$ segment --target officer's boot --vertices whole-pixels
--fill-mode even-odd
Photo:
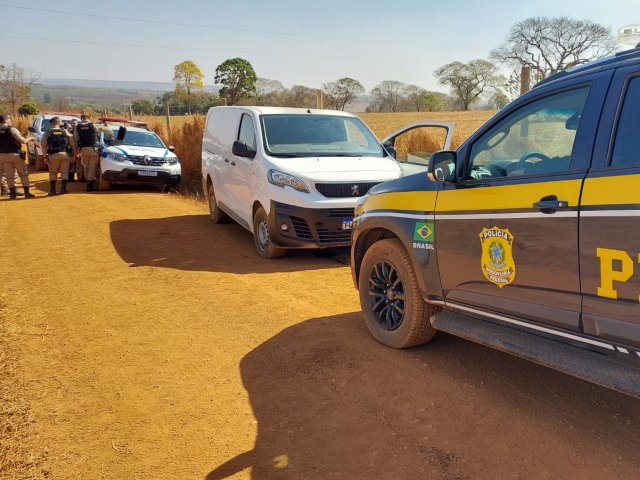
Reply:
[[[71,182],[75,182],[75,172],[69,172],[69,174],[68,181]]]
[[[57,195],[56,190],[56,181],[54,180],[49,182],[50,184],[50,191],[48,192],[48,196],[52,196]]]
[[[10,200],[14,200],[17,199],[16,189],[15,187],[13,188],[9,188],[9,196]]]
[[[91,192],[94,191],[94,182],[92,181],[87,181],[86,186],[86,190],[87,192]]]
[[[67,190],[67,180],[62,180],[61,183],[61,189],[60,194],[64,194],[68,193]]]
[[[27,198],[35,198],[35,195],[31,194],[29,190],[29,187],[24,187],[24,197]]]

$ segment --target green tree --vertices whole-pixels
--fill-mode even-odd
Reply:
[[[194,62],[187,60],[175,66],[174,81],[176,83],[175,94],[185,97],[188,113],[191,114],[191,104],[194,91],[202,90],[203,86],[203,72]]]
[[[431,112],[440,111],[444,110],[444,102],[441,94],[433,92],[426,92],[423,96],[423,107],[425,111]]]
[[[241,98],[255,95],[256,88],[257,76],[250,62],[241,58],[233,58],[225,61],[216,68],[215,73],[215,83],[223,86],[220,91],[220,96],[227,98],[229,105],[235,105]]]
[[[39,109],[37,105],[36,104],[32,102],[28,102],[21,105],[18,109],[18,113],[21,115],[36,115],[39,113]]]
[[[132,109],[135,114],[150,115],[154,115],[154,104],[150,100],[144,99],[138,99],[133,101],[131,105]]]
[[[439,68],[434,73],[441,85],[450,87],[452,93],[464,110],[469,110],[471,104],[475,102],[484,91],[488,89],[495,88],[500,84],[505,83],[505,79],[499,74],[496,66],[489,61],[477,59],[467,63],[455,62],[450,63]]]
[[[505,41],[502,45],[491,52],[491,59],[513,67],[530,66],[533,77],[541,80],[552,74],[609,54],[614,51],[616,43],[610,29],[589,20],[578,20],[563,16],[561,17],[532,17],[513,25]]]
[[[360,82],[352,78],[347,77],[343,77],[334,82],[327,83],[322,86],[325,94],[326,104],[331,108],[338,110],[344,110],[347,104],[353,101],[360,95],[365,92],[365,89]]]

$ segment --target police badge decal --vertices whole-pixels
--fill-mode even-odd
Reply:
[[[496,285],[501,288],[513,282],[515,278],[516,272],[515,262],[512,253],[512,249],[514,238],[508,229],[501,229],[495,226],[490,229],[484,228],[479,236],[482,247],[481,267],[485,278]]]

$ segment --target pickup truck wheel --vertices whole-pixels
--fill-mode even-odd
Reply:
[[[399,239],[384,239],[372,245],[365,255],[361,266],[359,280],[359,293],[365,321],[367,327],[376,340],[392,348],[405,348],[425,343],[435,335],[436,331],[429,321],[438,309],[424,302],[410,257]]]
[[[208,191],[209,203],[210,217],[213,223],[216,224],[225,223],[228,219],[228,215],[224,211],[219,208],[215,195],[213,186],[210,186]]]
[[[259,255],[264,258],[270,259],[282,257],[286,254],[286,249],[275,247],[271,241],[268,223],[266,214],[263,208],[259,207],[254,217],[254,241]]]

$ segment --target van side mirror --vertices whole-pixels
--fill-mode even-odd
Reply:
[[[127,131],[126,127],[122,126],[120,126],[118,130],[117,136],[116,139],[121,142],[124,141]]]
[[[395,159],[397,158],[397,151],[393,145],[389,142],[388,142],[383,145],[384,148],[391,157]]]
[[[457,155],[455,151],[439,151],[432,154],[429,160],[427,171],[428,178],[432,181],[444,182],[447,181],[451,182],[455,181],[456,171]]]
[[[170,145],[166,148],[171,152],[175,152],[175,146]]]
[[[249,148],[247,146],[244,142],[238,141],[234,141],[232,148],[232,152],[235,156],[248,158],[253,159],[256,155],[256,151]]]

